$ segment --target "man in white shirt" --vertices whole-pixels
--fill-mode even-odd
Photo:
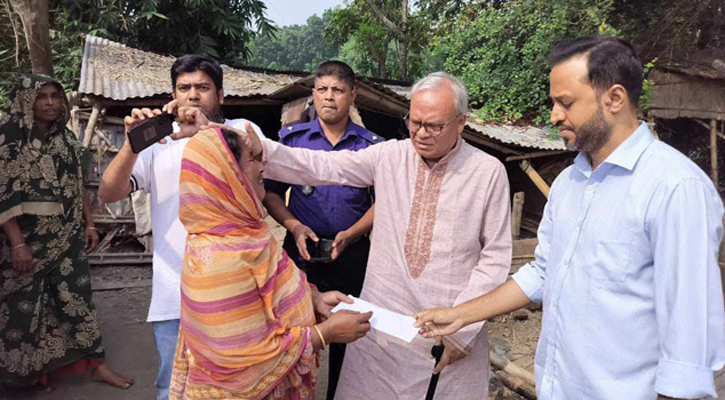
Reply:
[[[153,242],[153,276],[152,297],[147,321],[152,323],[160,362],[158,375],[155,383],[158,400],[167,400],[174,355],[176,347],[180,314],[180,276],[186,237],[186,231],[178,218],[179,198],[179,178],[183,151],[189,137],[175,139],[174,135],[153,145],[137,154],[133,154],[128,139],[102,176],[98,194],[103,201],[112,202],[120,200],[137,190],[150,192]],[[172,90],[173,101],[164,107],[164,111],[180,114],[188,114],[186,119],[193,118],[195,113],[202,112],[208,119],[243,129],[247,120],[224,120],[220,109],[223,102],[223,73],[219,64],[208,56],[186,55],[177,59],[171,69]],[[133,109],[131,115],[125,118],[125,132],[147,119],[163,112],[159,110],[145,109]],[[258,135],[262,136],[261,130],[256,125],[251,124]],[[174,122],[174,131],[179,132],[180,126]]]
[[[538,399],[645,400],[716,396],[713,373],[725,364],[725,317],[720,272],[717,261],[718,248],[723,236],[723,205],[717,190],[703,171],[684,155],[654,138],[645,123],[637,120],[637,106],[642,87],[642,66],[629,42],[609,37],[584,37],[557,46],[551,54],[550,94],[553,102],[552,121],[569,147],[580,152],[573,165],[562,172],[554,182],[539,230],[535,261],[521,268],[509,281],[488,294],[455,307],[424,311],[415,315],[425,337],[451,334],[463,326],[520,308],[532,301],[543,303],[544,312],[535,365]]]

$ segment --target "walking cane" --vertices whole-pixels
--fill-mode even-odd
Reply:
[[[439,377],[439,373],[432,375],[425,399],[428,400],[433,400],[435,393]],[[435,365],[437,366],[440,360],[444,350],[444,346],[442,343],[439,345],[434,345],[431,350],[432,355],[436,361]]]

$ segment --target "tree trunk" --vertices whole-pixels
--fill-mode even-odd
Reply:
[[[387,79],[388,75],[386,67],[386,52],[378,50],[375,46],[374,42],[369,38],[365,41],[373,58],[377,61],[378,65],[378,77],[383,79]]]
[[[409,37],[407,28],[408,16],[408,0],[403,0],[402,5],[402,11],[400,29],[402,33],[398,39],[399,45],[399,57],[400,79],[403,80],[407,80],[408,74],[408,39]]]
[[[408,79],[408,50],[407,43],[400,41],[399,44],[399,63],[400,75],[399,79],[405,81]]]
[[[400,79],[407,80],[408,52],[408,45],[409,37],[407,33],[408,9],[408,0],[403,0],[401,10],[402,8],[402,17],[400,27],[387,18],[375,3],[371,0],[365,0],[372,12],[381,23],[387,27],[398,42],[399,52],[399,57]]]
[[[48,0],[10,0],[10,3],[16,13],[20,16],[24,30],[27,44],[30,55],[32,68],[32,73],[44,74],[53,76],[52,56],[50,47],[49,26],[49,7]]]

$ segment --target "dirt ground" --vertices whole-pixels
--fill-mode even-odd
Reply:
[[[142,267],[96,267],[92,269],[94,287],[98,287],[100,282],[118,284],[145,285],[140,287],[118,290],[108,290],[94,291],[93,295],[102,332],[107,361],[112,368],[134,378],[135,382],[131,388],[124,390],[90,380],[90,375],[57,377],[52,380],[55,390],[47,392],[17,393],[9,394],[0,392],[0,400],[102,400],[155,399],[154,381],[157,373],[158,361],[151,325],[146,322],[151,292],[150,284],[151,272],[150,266]],[[318,387],[318,398],[324,398],[324,393],[327,387],[327,356],[323,354],[323,366],[319,372]]]
[[[156,376],[158,360],[151,325],[145,322],[150,300],[151,290],[150,284],[151,270],[149,266],[142,267],[94,267],[92,271],[94,288],[106,286],[139,286],[125,289],[105,290],[95,290],[93,294],[106,349],[107,361],[112,368],[134,378],[135,382],[131,388],[124,390],[90,380],[90,373],[83,376],[69,376],[56,377],[52,379],[54,390],[46,392],[14,393],[0,393],[0,400],[100,400],[155,399],[154,380]],[[521,400],[519,396],[503,387],[495,378],[491,383],[489,400]],[[327,386],[327,354],[323,351],[321,368],[318,373],[317,395],[319,399],[324,399]],[[488,327],[496,332],[506,331],[496,323]],[[497,337],[498,332],[490,337]]]

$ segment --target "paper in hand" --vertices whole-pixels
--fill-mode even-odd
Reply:
[[[353,300],[352,304],[340,302],[332,311],[333,313],[342,310],[349,310],[363,313],[372,311],[373,315],[370,321],[372,328],[398,338],[410,344],[418,333],[418,329],[413,326],[415,321],[412,316],[408,316],[394,312],[357,298],[353,296],[347,296]]]

